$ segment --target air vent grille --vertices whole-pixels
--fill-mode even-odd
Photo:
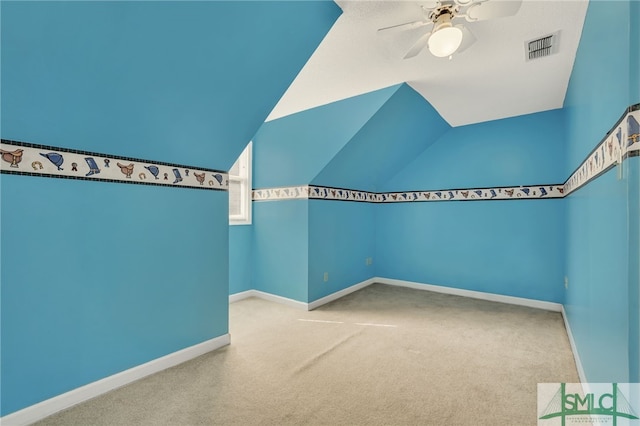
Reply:
[[[557,52],[558,37],[558,33],[548,35],[532,40],[525,43],[526,49],[526,57],[528,61],[537,59],[551,55]]]

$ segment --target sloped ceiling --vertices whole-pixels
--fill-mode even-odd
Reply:
[[[253,151],[255,162],[253,173],[254,187],[259,188],[308,184],[332,161],[387,101],[398,91],[400,86],[390,87],[295,114],[276,120],[265,123],[254,137]]]
[[[285,2],[214,1],[206,2],[13,2],[3,1],[1,19],[2,137],[34,143],[225,170],[230,167],[341,13],[336,3],[323,1]]]
[[[403,84],[362,127],[358,132],[311,182],[318,185],[373,191],[379,191],[383,183],[387,181],[451,128],[426,101],[408,85]]]
[[[389,179],[401,170],[417,156],[451,129],[433,107],[408,85],[402,84],[315,108],[265,123],[254,138],[254,150],[255,166],[253,172],[254,187],[262,188],[312,184],[342,188],[376,191]]]
[[[343,13],[269,116],[270,120],[400,83],[406,82],[430,103],[452,127],[543,111],[562,107],[588,4],[587,0],[560,1],[524,0],[516,16],[464,24],[478,37],[476,43],[450,60],[433,57],[426,49],[413,59],[401,59],[412,45],[429,27],[383,36],[377,34],[376,29],[422,19],[420,4],[434,2],[392,1],[359,1],[337,0]],[[525,61],[525,41],[560,31],[558,52],[554,55],[529,62]]]

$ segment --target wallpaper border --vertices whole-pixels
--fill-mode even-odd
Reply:
[[[313,185],[259,189],[252,190],[252,198],[255,202],[303,199],[312,199],[376,203],[426,202],[457,201],[471,201],[541,199],[553,199],[562,198],[564,189],[562,184],[557,185],[544,185],[522,186],[479,188],[420,191],[389,192],[379,193]]]
[[[631,105],[602,140],[596,146],[587,157],[570,176],[564,184],[565,194],[568,195],[582,187],[617,165],[622,164],[626,159],[640,155],[640,104]]]
[[[252,200],[257,202],[299,199],[318,199],[378,203],[460,201],[477,201],[525,199],[553,199],[564,198],[619,164],[632,157],[640,156],[640,103],[627,108],[622,116],[579,166],[564,183],[520,186],[509,186],[497,187],[429,190],[392,192],[373,192],[313,185],[254,189],[252,193]]]
[[[106,182],[173,187],[207,190],[228,191],[228,173],[219,170],[198,168],[176,164],[63,148],[2,139],[0,145],[0,173],[7,174]]]

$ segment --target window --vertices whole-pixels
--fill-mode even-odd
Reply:
[[[251,224],[251,175],[252,153],[252,142],[250,142],[229,171],[229,221],[230,225],[234,225]]]

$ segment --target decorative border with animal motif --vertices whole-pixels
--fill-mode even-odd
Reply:
[[[628,108],[627,112],[623,115],[603,139],[571,175],[564,185],[565,194],[568,195],[602,174],[618,164],[622,164],[625,159],[640,155],[640,104],[636,104]]]
[[[555,198],[562,198],[564,189],[561,185],[536,185],[534,186],[524,186],[483,188],[428,191],[398,192],[380,194],[383,198],[381,202],[386,203],[422,201],[470,201],[493,200],[530,199]]]
[[[271,201],[276,200],[299,199],[309,199],[309,188],[308,184],[303,186],[283,187],[263,189],[257,189],[252,191],[252,200],[257,201]]]
[[[251,198],[255,201],[268,201],[298,199],[326,199],[352,201],[377,202],[380,199],[379,194],[369,192],[309,185],[286,187],[259,189],[253,190]]]
[[[187,188],[228,191],[228,176],[226,172],[144,160],[47,146],[2,139],[0,145],[0,173],[60,178],[148,185],[156,185]]]
[[[466,189],[454,189],[450,190],[395,192],[379,193],[311,185],[303,186],[280,188],[258,189],[253,191],[253,201],[268,201],[298,199],[314,199],[380,203],[416,202],[459,201],[500,200],[523,199],[562,198],[564,189],[562,185],[546,185]]]
[[[640,103],[628,108],[609,133],[595,148],[564,184],[555,184],[485,188],[454,189],[423,191],[393,192],[381,193],[312,185],[259,189],[253,190],[252,197],[253,201],[270,201],[296,199],[320,199],[378,203],[443,201],[466,201],[528,199],[544,199],[563,198],[628,158],[640,155]]]

